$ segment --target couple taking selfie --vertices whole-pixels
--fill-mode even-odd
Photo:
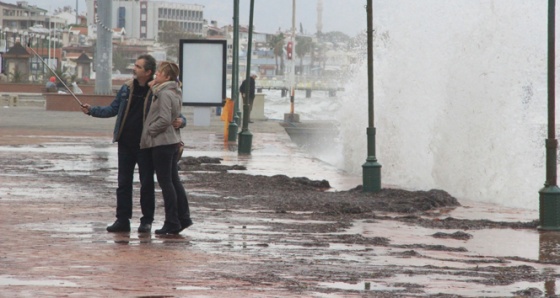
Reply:
[[[81,108],[84,113],[93,117],[106,118],[117,116],[112,142],[118,142],[118,176],[116,221],[106,228],[108,232],[127,232],[131,230],[130,221],[132,217],[133,197],[132,199],[134,170],[137,163],[140,180],[140,202],[142,215],[138,229],[138,233],[150,233],[155,211],[155,188],[153,176],[155,172],[164,200],[165,218],[163,226],[155,231],[156,234],[177,234],[192,225],[186,192],[179,178],[177,160],[179,159],[181,139],[180,131],[186,124],[186,119],[181,113],[182,102],[181,85],[179,78],[180,71],[177,64],[165,61],[157,65],[152,55],[140,55],[135,62],[133,72],[134,78],[123,85],[110,105],[106,106],[92,106],[86,103]]]

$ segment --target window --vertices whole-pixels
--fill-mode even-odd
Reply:
[[[126,8],[124,7],[119,7],[118,12],[118,16],[117,27],[120,28],[125,28],[126,22]]]

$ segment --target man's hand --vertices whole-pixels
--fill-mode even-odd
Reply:
[[[179,117],[177,118],[173,121],[172,126],[176,129],[180,128],[182,124],[183,123],[181,118]]]
[[[90,105],[86,103],[87,104],[82,104],[81,109],[83,113],[89,115],[90,110],[91,106],[92,105]]]

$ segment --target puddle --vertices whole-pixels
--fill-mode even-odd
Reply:
[[[210,287],[206,287],[190,286],[181,286],[176,288],[178,290],[189,291],[206,290],[211,290],[211,288]]]
[[[523,222],[527,222],[539,219],[539,215],[538,210],[527,209],[506,207],[493,204],[469,201],[461,199],[460,202],[462,206],[454,209],[447,214],[443,214],[438,218],[445,218],[449,216],[460,219],[469,219],[473,220],[480,219],[485,219],[495,221],[515,222],[519,221]]]
[[[355,284],[339,282],[331,283],[320,283],[319,287],[343,290],[348,290],[368,292],[383,291],[394,291],[395,295],[399,295],[399,291],[407,290],[402,286],[398,286],[404,284],[415,287],[419,293],[430,295],[437,295],[443,293],[452,293],[455,295],[469,297],[477,296],[492,297],[510,297],[516,292],[531,288],[538,289],[544,293],[548,293],[547,298],[555,293],[546,292],[547,286],[545,283],[519,282],[509,285],[502,286],[496,285],[488,285],[472,282],[478,279],[474,277],[467,280],[463,277],[457,277],[447,274],[430,274],[430,276],[422,276],[416,275],[412,277],[408,275],[398,275],[384,281],[376,279],[369,281],[363,281]]]
[[[320,287],[337,289],[342,290],[365,291],[394,291],[403,290],[406,288],[400,287],[393,287],[385,285],[381,283],[365,282],[361,282],[354,284],[339,282],[335,282],[333,283],[319,283]]]
[[[386,220],[373,223],[361,221],[356,221],[353,226],[346,232],[350,234],[358,234],[368,237],[389,236],[391,240],[391,245],[409,245],[413,244],[440,245],[456,248],[464,247],[468,251],[465,255],[475,256],[482,255],[490,255],[498,257],[516,257],[530,259],[537,261],[539,254],[539,232],[536,230],[491,229],[477,230],[470,230],[462,231],[473,236],[470,240],[441,239],[430,236],[438,232],[453,233],[458,230],[431,229],[396,221]],[[428,251],[421,253],[431,254]]]
[[[390,279],[390,284],[396,284],[401,283],[422,285],[421,290],[426,294],[431,295],[435,295],[443,292],[461,296],[471,297],[475,296],[492,297],[508,297],[512,296],[514,292],[531,288],[535,288],[545,292],[544,283],[520,282],[502,286],[498,285],[488,285],[471,281],[479,279],[475,277],[466,279],[464,276],[455,276],[447,274],[431,274],[427,276],[416,275],[412,277],[408,275],[399,274]]]
[[[78,287],[78,285],[72,282],[61,280],[57,280],[55,279],[51,280],[47,279],[43,279],[25,280],[3,275],[4,276],[0,276],[0,286],[32,286],[65,287]]]

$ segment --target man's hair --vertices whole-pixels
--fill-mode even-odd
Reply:
[[[138,57],[137,60],[143,59],[145,61],[144,65],[144,69],[147,70],[151,70],[153,75],[154,73],[155,75],[156,67],[156,61],[154,57],[148,54],[143,54]]]

